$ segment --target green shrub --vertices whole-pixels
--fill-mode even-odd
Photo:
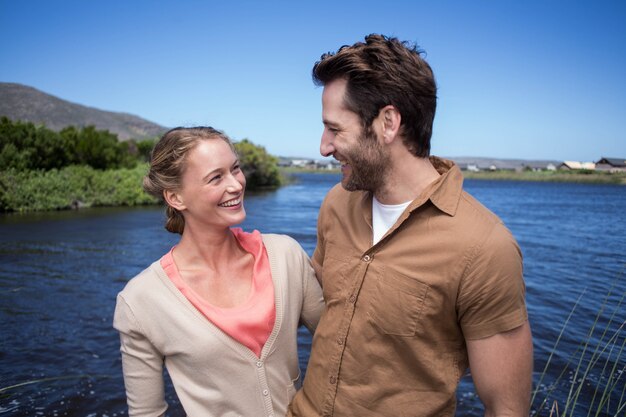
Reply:
[[[141,186],[143,177],[147,169],[147,164],[140,164],[134,168],[102,171],[86,166],[71,166],[59,170],[55,169],[47,171],[20,171],[13,169],[0,172],[0,211],[27,211],[56,210],[72,208],[96,206],[114,206],[125,205],[130,206],[156,203],[156,200],[144,192]]]
[[[152,204],[157,202],[142,190],[142,179],[147,170],[147,161],[154,145],[158,139],[119,142],[117,136],[107,131],[101,131],[92,126],[81,128],[69,126],[58,132],[28,122],[12,121],[3,116],[0,120],[0,201],[0,211],[24,211],[57,210],[84,207]],[[275,156],[268,154],[264,148],[245,139],[235,145],[241,160],[242,169],[247,178],[247,188],[251,190],[258,188],[278,187],[282,183]]]
[[[252,190],[259,188],[273,188],[281,185],[281,178],[277,162],[277,158],[267,153],[264,147],[256,145],[244,138],[242,141],[235,143],[235,147],[239,156],[242,168],[247,181],[247,188]]]

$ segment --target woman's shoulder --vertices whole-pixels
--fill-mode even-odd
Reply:
[[[155,261],[149,266],[128,281],[123,289],[119,294],[125,298],[131,298],[145,294],[146,289],[153,289],[157,283],[161,281],[159,277],[159,272],[162,268],[159,261]]]
[[[297,250],[301,249],[300,245],[295,239],[288,235],[283,234],[263,233],[261,235],[263,242],[268,250]]]
[[[271,264],[278,268],[285,268],[290,271],[299,270],[310,263],[309,257],[299,243],[293,238],[287,235],[277,234],[262,234],[263,240]]]

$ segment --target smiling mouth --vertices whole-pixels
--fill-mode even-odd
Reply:
[[[344,160],[337,159],[337,160],[339,163],[342,171],[343,171],[351,167],[350,163],[348,161]]]
[[[230,200],[227,201],[223,203],[221,203],[217,206],[224,207],[233,207],[238,205],[242,202],[242,198],[241,197],[237,197],[237,198]]]
[[[333,155],[334,159],[338,161],[341,167],[344,168],[350,165],[348,161],[343,159],[337,155]]]

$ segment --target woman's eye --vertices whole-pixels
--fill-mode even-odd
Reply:
[[[220,180],[222,176],[221,175],[217,175],[213,177],[209,180],[209,184],[210,183],[216,182]]]
[[[232,171],[234,172],[238,172],[240,169],[240,165],[234,165]]]

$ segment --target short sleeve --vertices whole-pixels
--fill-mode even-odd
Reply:
[[[525,303],[525,285],[523,279],[523,269],[522,254],[515,240],[507,228],[501,223],[496,223],[484,242],[475,248],[471,257],[462,281],[457,305],[459,321],[466,339],[479,339],[484,338],[519,327],[527,320],[527,313]]]

